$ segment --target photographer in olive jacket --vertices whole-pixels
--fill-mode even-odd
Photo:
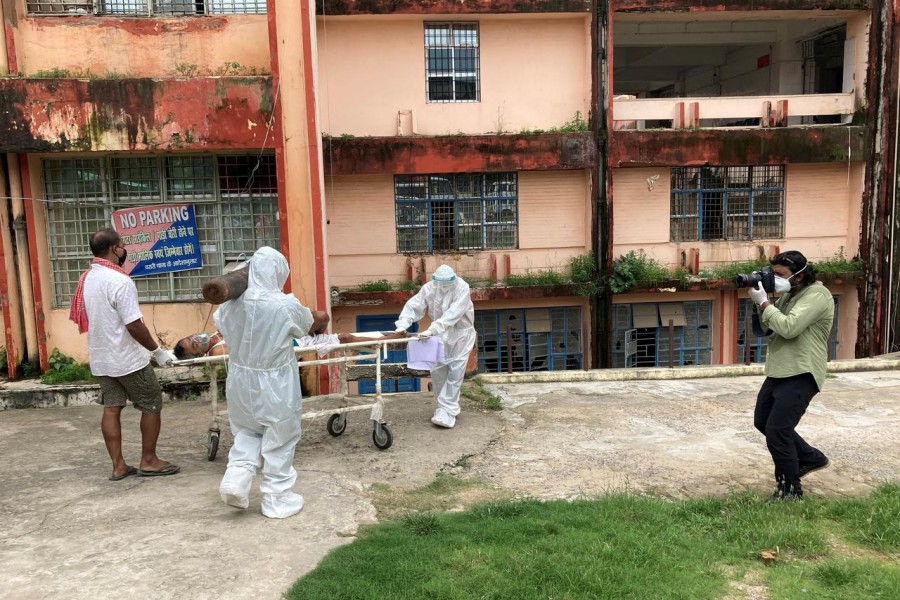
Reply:
[[[772,497],[773,501],[802,499],[801,478],[814,471],[829,466],[829,460],[821,451],[808,444],[795,430],[813,397],[821,390],[826,376],[827,346],[833,321],[834,303],[831,293],[821,282],[817,282],[813,266],[799,251],[788,251],[776,255],[771,261],[774,278],[774,290],[783,294],[772,304],[761,282],[749,289],[749,295],[756,305],[761,325],[770,332],[765,368],[766,378],[758,393],[754,417],[754,426],[765,435],[768,449],[774,463],[777,488]]]

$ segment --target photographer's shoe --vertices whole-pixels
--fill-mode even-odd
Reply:
[[[807,475],[813,472],[827,468],[831,464],[829,459],[826,457],[824,457],[824,461],[819,463],[813,464],[801,464],[799,468],[799,477],[802,478]]]
[[[802,490],[798,484],[794,485],[781,481],[778,481],[776,490],[768,501],[768,503],[793,502],[801,501],[803,498],[803,494]]]

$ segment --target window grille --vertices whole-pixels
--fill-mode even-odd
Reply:
[[[479,30],[477,23],[425,23],[426,98],[428,102],[476,102],[480,100]]]
[[[478,343],[479,372],[506,372],[510,364],[513,371],[520,372],[559,370],[575,370],[583,368],[583,349],[581,339],[581,308],[576,306],[543,308],[496,310],[479,310],[475,312],[475,325]]]
[[[203,265],[202,269],[135,278],[140,300],[148,301],[198,300],[204,281],[221,273],[225,263],[250,255],[261,245],[280,247],[276,175],[274,155],[265,154],[261,156],[233,155],[211,156],[153,156],[86,159],[45,159],[42,163],[47,204],[48,240],[51,264],[54,305],[58,307],[69,305],[79,277],[92,258],[88,244],[89,237],[94,231],[109,226],[112,211],[124,208],[169,203],[189,203],[194,205]]]
[[[86,1],[52,0],[26,0],[26,8],[28,13],[34,15],[57,15],[61,16],[94,14],[94,1],[90,0]]]
[[[785,168],[782,164],[756,166],[714,167],[674,167],[671,172],[671,203],[670,240],[674,242],[692,241],[769,239],[783,237],[783,224],[785,185]]]
[[[673,347],[669,345],[669,334],[666,319],[660,319],[659,310],[673,303],[662,303],[654,307],[655,321],[656,325],[651,327],[635,326],[634,311],[634,304],[617,304],[613,306],[613,332],[612,349],[613,367],[619,368],[636,366],[641,367],[668,366],[670,354],[674,365],[711,365],[712,347],[712,338],[711,333],[713,305],[711,301],[679,302],[684,314],[684,326],[674,326]],[[636,355],[630,355],[627,346],[627,333],[634,331],[637,348]]]
[[[422,253],[492,249],[512,249],[517,247],[517,173],[498,173],[494,174],[462,174],[395,176],[395,199],[398,253]]]
[[[156,16],[230,14],[266,14],[266,0],[93,0],[81,1],[59,0],[26,0],[26,8],[29,15],[79,15],[94,14],[120,16]]]

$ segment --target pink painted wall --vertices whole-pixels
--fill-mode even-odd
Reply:
[[[89,69],[97,75],[114,72],[131,77],[172,77],[180,64],[192,64],[213,69],[227,62],[235,62],[269,72],[270,66],[266,15],[234,15],[225,17],[137,19],[122,19],[111,17],[42,17],[20,18],[14,33],[19,71],[27,76],[41,70],[64,69],[83,71]]]
[[[666,168],[615,169],[613,173],[614,196],[613,201],[613,221],[614,256],[619,256],[629,251],[642,249],[650,256],[670,266],[680,265],[680,253],[691,248],[700,248],[701,268],[719,263],[752,260],[758,257],[757,246],[762,245],[768,254],[770,246],[779,245],[781,250],[797,249],[813,261],[831,258],[843,247],[844,255],[851,259],[858,251],[863,171],[862,163],[845,164],[791,164],[786,167],[785,238],[747,242],[684,242],[680,244],[669,242],[670,206],[670,170]],[[648,179],[657,175],[652,191],[648,190]]]
[[[419,17],[388,17],[318,18],[318,30],[320,111],[323,131],[333,136],[345,134],[383,136],[397,135],[398,110],[413,110],[417,134],[430,135],[545,129],[561,126],[579,112],[586,118],[590,97],[590,17],[586,14],[544,15],[482,16],[476,20],[480,26],[481,101],[468,103],[427,103],[423,19]],[[439,16],[429,16],[428,21],[449,20]],[[452,21],[475,20],[470,17],[453,17]]]
[[[501,256],[510,255],[513,274],[523,274],[531,270],[549,269],[566,270],[570,257],[585,254],[590,248],[589,171],[519,172],[519,249],[461,254],[426,256],[426,272],[431,273],[441,263],[451,264],[463,277],[486,279],[490,277],[490,255],[495,254],[502,265]],[[330,286],[348,287],[382,279],[397,283],[406,279],[407,256],[397,254],[393,181],[392,176],[342,176],[326,178],[325,187]]]

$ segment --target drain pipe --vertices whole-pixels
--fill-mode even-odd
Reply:
[[[25,329],[26,349],[29,363],[33,365],[39,364],[39,351],[31,270],[30,253],[27,235],[22,183],[18,155],[10,153],[7,157],[7,163],[12,201],[12,214],[19,282],[21,293]]]

